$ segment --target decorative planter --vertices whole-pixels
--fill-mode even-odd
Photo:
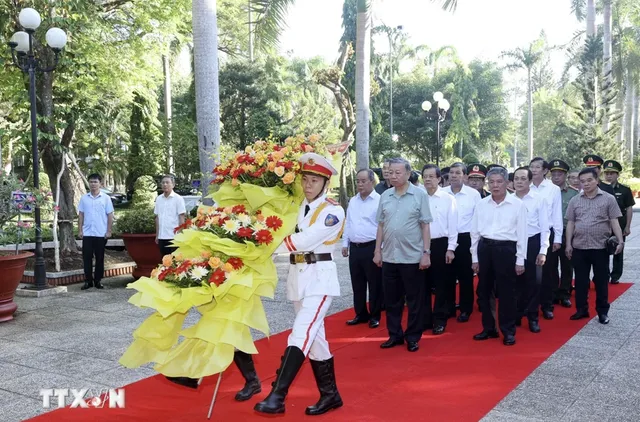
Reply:
[[[17,309],[17,305],[13,300],[15,292],[23,276],[28,258],[34,255],[32,252],[21,252],[20,254],[0,255],[0,289],[0,322],[8,321],[13,319],[13,315]]]
[[[151,272],[161,263],[162,259],[158,245],[155,242],[155,234],[123,234],[121,235],[128,253],[136,263],[136,268],[132,274],[135,278],[146,277],[150,276]]]

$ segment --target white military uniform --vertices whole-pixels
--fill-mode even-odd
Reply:
[[[325,335],[324,318],[335,296],[341,296],[336,265],[334,261],[321,261],[312,264],[302,263],[291,264],[287,279],[287,299],[293,301],[296,315],[292,331],[288,339],[288,346],[296,346],[313,360],[324,361],[332,357]],[[312,252],[316,254],[331,254],[340,240],[345,220],[344,209],[335,201],[323,195],[310,203],[305,199],[300,208],[298,219],[298,232],[287,237],[274,253],[302,254]],[[309,209],[305,216],[305,210],[308,205]]]

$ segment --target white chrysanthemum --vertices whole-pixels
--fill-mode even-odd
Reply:
[[[240,227],[240,223],[236,220],[228,220],[224,223],[223,228],[227,233],[234,234],[237,232]]]
[[[255,232],[262,230],[266,230],[267,228],[267,226],[263,223],[256,221],[257,222],[253,223],[252,228]]]
[[[251,223],[251,218],[249,215],[245,214],[238,214],[237,217],[237,219],[243,226],[248,227]]]
[[[208,271],[204,268],[200,266],[197,266],[192,269],[190,273],[190,277],[194,280],[198,280],[198,281],[205,277],[208,273]]]
[[[180,280],[182,280],[186,278],[187,274],[187,272],[185,271],[177,275],[177,278]]]

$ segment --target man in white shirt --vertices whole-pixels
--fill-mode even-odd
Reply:
[[[553,254],[557,254],[561,247],[564,229],[562,211],[562,199],[561,192],[558,186],[554,185],[551,180],[546,179],[549,167],[548,163],[542,157],[536,157],[531,160],[529,167],[532,173],[532,182],[530,186],[531,190],[545,198],[548,210],[548,223],[550,227],[550,246],[547,252],[548,258]],[[553,271],[557,271],[557,265],[554,270],[552,263],[557,261],[554,259],[548,259],[543,267],[542,278],[542,282],[540,290],[540,305],[543,318],[549,320],[553,319],[553,295],[555,289]]]
[[[479,276],[478,292],[482,317],[483,332],[474,335],[474,340],[485,340],[499,337],[496,327],[496,322],[490,306],[490,299],[493,292],[495,283],[500,295],[498,314],[500,329],[504,336],[503,344],[509,346],[515,344],[517,306],[516,287],[517,276],[524,274],[524,265],[527,252],[527,210],[525,204],[513,195],[507,195],[508,172],[503,168],[497,167],[488,172],[489,186],[492,195],[483,199],[476,206],[472,224],[471,237],[472,268]]]
[[[347,321],[347,325],[355,325],[368,322],[370,328],[377,328],[379,324],[383,302],[382,279],[382,270],[373,261],[378,223],[377,225],[376,216],[381,195],[374,191],[374,172],[369,169],[359,170],[356,176],[356,184],[358,193],[349,201],[343,238],[342,256],[349,257],[349,266],[353,291],[355,318]],[[369,289],[369,310],[367,310],[367,285]]]
[[[550,232],[547,213],[548,208],[545,197],[531,191],[530,186],[532,178],[532,171],[527,167],[519,167],[513,175],[515,194],[525,205],[527,209],[527,234],[528,238],[527,255],[525,262],[525,273],[519,276],[517,289],[518,299],[518,316],[515,325],[520,326],[522,317],[527,316],[530,332],[539,333],[540,329],[538,319],[540,296],[540,288],[542,277],[542,269],[546,260],[546,256],[549,245],[549,238]]]
[[[470,234],[474,212],[476,205],[481,199],[479,192],[473,188],[465,185],[465,177],[468,169],[464,163],[457,162],[450,166],[449,175],[450,186],[443,189],[455,198],[458,217],[457,229],[458,235],[457,246],[452,266],[452,277],[454,281],[449,285],[450,289],[448,303],[452,305],[449,309],[450,315],[455,315],[456,286],[455,282],[456,278],[459,283],[459,300],[460,314],[457,318],[458,322],[467,323],[472,313],[475,295],[474,290],[471,250],[471,238]]]
[[[110,197],[101,191],[102,177],[98,174],[92,174],[88,177],[90,192],[81,197],[78,208],[79,214],[78,224],[79,236],[82,241],[83,262],[84,266],[85,282],[81,290],[85,290],[94,286],[98,289],[102,289],[101,280],[104,274],[104,254],[107,241],[111,236],[114,209]],[[95,271],[92,272],[94,255],[95,257]]]
[[[174,229],[185,222],[186,210],[184,199],[179,195],[173,191],[175,184],[174,176],[166,175],[162,178],[161,185],[163,193],[156,198],[154,212],[155,216],[156,234],[155,240],[159,247],[162,256],[172,253],[177,248],[169,246],[174,238]]]
[[[455,291],[455,280],[452,276],[452,263],[455,257],[458,235],[457,230],[458,218],[455,198],[440,187],[441,173],[439,167],[433,164],[428,164],[423,167],[422,174],[425,188],[429,197],[429,206],[433,220],[430,224],[431,240],[431,265],[425,272],[425,277],[427,281],[427,287],[425,291],[425,310],[424,314],[425,330],[432,328],[433,335],[440,335],[444,333],[449,315],[449,311],[452,306],[455,310],[455,303],[449,303],[451,290]],[[432,311],[432,288],[435,288],[435,305]],[[454,284],[453,290],[450,284]]]

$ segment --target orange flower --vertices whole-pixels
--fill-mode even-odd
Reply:
[[[256,214],[256,216],[255,216],[257,221],[262,223],[263,222],[265,221],[265,217],[261,214]]]
[[[281,166],[279,166],[275,168],[274,173],[279,177],[283,177],[285,173],[285,168]]]
[[[315,134],[310,136],[309,137],[308,139],[309,143],[314,144],[320,140],[320,136]]]
[[[151,278],[157,278],[158,274],[159,276],[160,270],[158,268],[154,268],[156,269],[152,270],[151,274]]]
[[[172,263],[172,255],[168,254],[162,258],[162,265],[166,267],[171,267]]]
[[[222,268],[225,272],[230,272],[234,271],[234,267],[233,265],[229,263],[225,263]]]
[[[270,161],[267,167],[269,171],[273,172],[275,170],[276,166],[276,162],[274,161]]]
[[[209,251],[204,251],[201,253],[201,257],[207,259],[209,259],[212,255],[213,254]]]
[[[294,182],[296,176],[294,172],[288,172],[283,178],[282,180],[284,184],[290,184]]]
[[[240,183],[238,179],[237,178],[233,178],[232,181],[232,186],[237,187]]]
[[[215,257],[211,257],[208,262],[210,267],[215,269],[216,268],[220,267],[221,263],[221,262],[220,258],[213,256]]]
[[[224,208],[224,213],[228,215],[233,213],[233,208],[234,207],[228,206]]]
[[[219,221],[220,217],[219,216],[215,216],[211,218],[211,222],[213,225],[217,225]]]

